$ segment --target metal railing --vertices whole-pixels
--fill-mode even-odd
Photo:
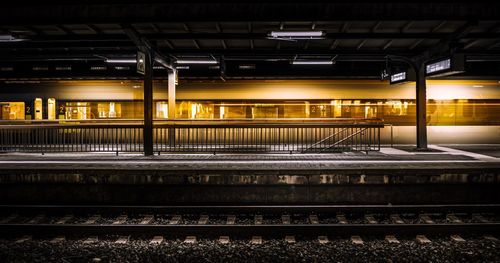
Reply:
[[[153,132],[154,152],[166,152],[275,152],[298,153],[360,151],[375,151],[380,149],[380,128],[384,127],[380,120],[374,119],[335,119],[333,120],[295,120],[291,122],[287,120],[266,120],[250,121],[246,120],[218,121],[188,121],[184,120],[172,121],[155,121]],[[143,124],[139,121],[134,122],[80,123],[68,122],[63,123],[51,122],[43,124],[20,124],[0,125],[0,152],[6,152],[121,152],[143,152]]]
[[[48,124],[44,125],[16,125],[0,126],[0,152],[37,152],[41,153],[54,152],[143,152],[143,126],[140,124]]]

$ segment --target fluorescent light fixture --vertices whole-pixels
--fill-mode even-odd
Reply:
[[[4,35],[0,35],[0,42],[14,42],[25,41],[28,39],[16,38],[15,36],[8,34]]]
[[[128,64],[137,63],[137,60],[134,58],[123,58],[121,59],[106,59],[106,62],[109,63],[119,63]]]
[[[254,64],[241,64],[240,66],[239,64],[239,69],[255,69],[256,67],[256,65]]]
[[[270,37],[275,38],[295,38],[293,39],[302,38],[317,38],[325,36],[323,31],[271,31],[269,34]]]
[[[330,60],[293,60],[291,63],[294,65],[330,65],[334,64],[334,61]]]
[[[217,64],[219,63],[215,60],[211,59],[180,59],[175,61],[177,62],[175,63],[180,64]]]
[[[187,70],[191,67],[188,66],[177,66],[176,69]]]

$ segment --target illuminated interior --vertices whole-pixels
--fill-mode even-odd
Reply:
[[[388,85],[379,81],[315,80],[308,81],[288,80],[267,80],[261,81],[193,82],[180,82],[176,92],[176,119],[200,119],[204,120],[229,119],[298,119],[367,118],[382,118],[384,123],[396,125],[414,125],[416,112],[414,84]],[[2,107],[2,120],[43,119],[91,120],[96,119],[143,119],[142,89],[139,81],[132,80],[122,81],[103,81],[65,81],[43,82],[36,85],[43,88],[43,94],[29,85],[21,85],[15,89],[25,89],[26,93],[33,92],[34,100],[21,97],[11,101],[0,100]],[[428,80],[427,125],[500,125],[500,84],[496,81],[456,81]],[[155,81],[153,112],[155,119],[168,119],[168,107],[166,81]],[[30,105],[33,105],[34,113],[30,113]],[[42,95],[51,95],[46,100]]]
[[[2,102],[4,103],[0,103],[1,111],[1,116],[2,120],[24,120],[25,118],[25,103],[23,102]]]

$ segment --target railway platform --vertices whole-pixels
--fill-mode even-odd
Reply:
[[[398,145],[393,148],[383,146],[380,151],[367,154],[363,152],[312,154],[166,154],[147,157],[136,154],[79,153],[75,154],[62,153],[38,154],[11,153],[0,155],[0,175],[1,199],[20,204],[34,203],[77,204],[238,204],[393,204],[430,203],[480,203],[486,201],[494,203],[500,201],[496,193],[500,179],[500,160],[496,145],[432,145],[427,152],[413,151],[410,146]]]

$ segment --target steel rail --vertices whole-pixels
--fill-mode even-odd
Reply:
[[[286,212],[291,213],[340,213],[338,212],[371,213],[422,212],[444,212],[448,211],[459,212],[500,212],[500,204],[435,204],[413,205],[217,205],[193,206],[189,205],[179,206],[156,206],[152,205],[144,206],[101,205],[103,206],[89,205],[4,205],[0,205],[0,212],[4,213],[19,212],[32,212],[37,213],[44,212],[65,213],[70,212],[87,214],[92,212],[101,211],[108,213],[116,213],[120,212],[133,213],[156,213],[160,214],[176,212],[183,213],[201,213],[205,212],[214,213],[282,213]]]

